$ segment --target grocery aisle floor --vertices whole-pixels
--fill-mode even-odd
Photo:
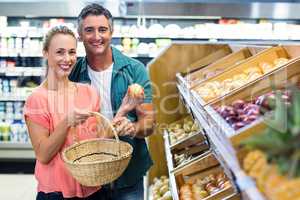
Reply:
[[[34,200],[36,196],[36,186],[37,184],[33,174],[0,174],[0,199],[3,200]]]

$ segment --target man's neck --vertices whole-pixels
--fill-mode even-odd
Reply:
[[[111,48],[107,50],[108,51],[100,55],[95,55],[87,54],[87,60],[89,65],[93,70],[97,71],[101,71],[105,70],[111,66],[113,62],[112,50]]]

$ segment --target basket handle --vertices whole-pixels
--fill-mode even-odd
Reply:
[[[77,126],[71,126],[70,129],[70,131],[73,137],[73,141],[74,143],[78,143],[79,142],[79,138],[77,134],[76,127]]]
[[[103,121],[102,120],[102,119],[105,120],[105,121],[111,129],[111,131],[112,131],[117,142],[119,143],[119,137],[116,130],[115,129],[111,123],[111,121],[103,115],[101,113],[97,112],[95,112],[91,111],[90,113],[96,117],[98,123]]]

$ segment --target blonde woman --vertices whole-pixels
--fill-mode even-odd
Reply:
[[[24,111],[24,115],[33,147],[36,157],[35,175],[38,182],[38,188],[37,200],[49,199],[58,200],[67,198],[76,199],[101,199],[98,192],[101,187],[85,187],[81,185],[72,177],[65,167],[61,157],[62,150],[73,143],[76,136],[78,140],[97,137],[93,128],[95,124],[95,119],[91,116],[90,111],[99,111],[99,98],[96,91],[90,86],[86,84],[74,83],[69,81],[68,77],[77,60],[76,51],[77,41],[73,32],[65,26],[53,27],[48,33],[44,41],[43,54],[48,64],[46,80],[38,87],[33,92],[28,98],[25,104]],[[71,127],[76,127],[76,129],[71,129]]]

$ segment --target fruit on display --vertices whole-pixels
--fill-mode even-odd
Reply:
[[[279,67],[285,64],[289,61],[287,58],[278,58],[273,61],[273,62],[276,67]]]
[[[226,69],[218,68],[220,69],[210,70],[203,70],[202,73],[203,78],[201,77],[202,78],[197,77],[193,77],[189,75],[188,74],[185,78],[187,82],[193,82],[197,83],[197,82],[201,81],[201,82],[209,78],[213,77],[218,74],[219,74],[225,70]]]
[[[172,200],[172,197],[169,186],[169,180],[166,176],[162,176],[159,178],[154,178],[153,183],[153,184],[150,188],[151,192],[150,190],[151,197],[150,195],[150,200]]]
[[[263,114],[273,109],[274,109],[275,103],[275,97],[276,95],[274,91],[272,91],[268,93],[260,96],[249,102],[245,102],[244,100],[235,100],[232,104],[227,106],[225,105],[220,106],[216,106],[215,109],[225,120],[233,129],[237,130],[249,124],[250,124],[257,119]],[[286,91],[280,93],[280,97],[285,104],[289,104],[291,100],[291,96],[290,98],[291,92],[288,90],[284,90]]]
[[[278,58],[273,61],[274,65],[266,62],[262,62],[257,65],[259,66],[250,66],[241,73],[236,74],[231,77],[233,78],[229,78],[221,81],[210,81],[201,85],[196,87],[195,90],[201,97],[206,102],[218,97],[228,94],[229,92],[242,86],[258,78],[274,69],[283,65],[289,61],[287,58]]]
[[[216,75],[219,74],[225,70],[226,69],[220,69],[222,68],[218,69],[217,69],[213,71],[207,71],[203,72],[204,79],[207,79]]]
[[[273,70],[274,67],[275,69],[275,66],[267,62],[262,62],[258,64],[260,65],[259,66],[262,70],[264,74],[269,72]]]
[[[265,120],[268,127],[260,134],[251,137],[243,141],[242,144],[251,151],[245,156],[243,162],[243,168],[249,175],[255,179],[259,189],[265,194],[268,199],[277,200],[300,199],[300,164],[299,166],[300,158],[300,93],[299,89],[293,88],[289,90],[290,97],[282,99],[282,93],[275,96],[274,110],[265,117]],[[286,103],[285,100],[290,98],[290,103]]]
[[[215,108],[218,113],[224,118],[226,122],[230,124],[233,129],[237,130],[249,124],[254,121],[260,116],[259,113],[259,106],[251,103],[246,103],[245,101],[241,100],[237,100],[233,102],[231,106],[223,106],[217,107]]]
[[[180,200],[200,200],[215,194],[226,188],[231,187],[231,183],[223,172],[220,173],[212,174],[211,174],[207,176],[204,178],[200,178],[196,179],[193,183],[187,183],[181,186],[179,192]]]
[[[128,92],[129,96],[133,98],[142,97],[144,95],[144,91],[143,87],[138,84],[134,83],[136,84],[131,84],[128,88]]]
[[[174,158],[175,164],[176,167],[186,163],[192,159],[193,159],[194,156],[190,155],[182,154],[174,154]]]
[[[171,145],[174,144],[180,140],[181,140],[196,133],[197,132],[199,132],[200,128],[197,123],[193,121],[191,117],[187,116],[189,117],[184,118],[183,122],[181,124],[180,122],[171,124],[168,126],[167,131],[168,131]]]
[[[207,142],[196,142],[196,144],[194,144],[186,146],[182,149],[178,150],[179,149],[174,150],[173,155],[174,153],[174,166],[177,167],[184,164],[188,162],[194,158],[202,154],[209,149],[209,144],[208,146]]]
[[[279,173],[278,165],[272,164],[267,162],[267,154],[259,150],[253,150],[248,153],[245,158],[243,162],[243,167],[246,173],[253,178],[256,182],[258,188],[268,199],[275,200],[281,200],[300,199],[300,178],[289,178]]]

